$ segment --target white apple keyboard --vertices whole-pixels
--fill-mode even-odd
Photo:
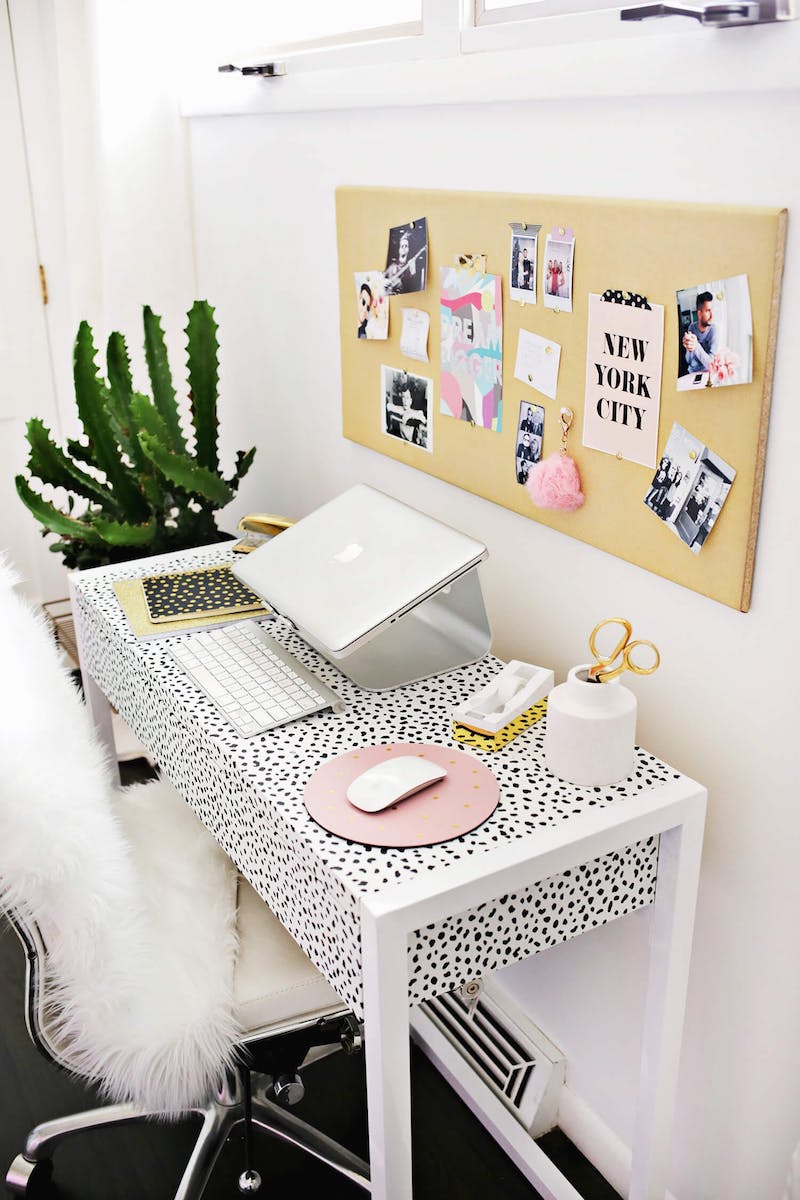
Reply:
[[[346,792],[348,800],[356,807],[365,812],[372,813],[380,812],[394,804],[409,797],[422,789],[444,778],[447,773],[446,769],[419,756],[399,756],[369,768],[351,782]]]
[[[244,621],[219,628],[195,633],[168,648],[182,669],[218,707],[237,732],[246,737],[255,735],[328,708],[338,712],[345,709],[344,701],[273,639],[255,621]]]

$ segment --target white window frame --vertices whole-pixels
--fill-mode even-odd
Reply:
[[[285,54],[286,75],[273,79],[210,72],[185,82],[179,93],[182,116],[237,115],[360,108],[368,94],[390,107],[402,107],[475,102],[476,94],[489,103],[586,97],[765,92],[800,91],[796,62],[800,61],[800,21],[720,30],[704,28],[689,18],[673,17],[650,22],[622,23],[618,17],[623,3],[605,9],[517,18],[523,7],[511,11],[515,18],[475,25],[475,0],[422,0],[422,34],[387,36],[332,45]],[[546,49],[555,45],[569,46],[567,70]],[[403,64],[402,72],[386,71],[393,64]],[[564,4],[567,0],[543,0],[543,4]]]
[[[534,0],[530,3],[487,9],[484,0],[466,0],[465,9],[464,30],[479,29],[498,24],[514,24],[530,20],[540,20],[545,16],[555,14],[571,14],[609,7],[608,0]]]
[[[336,86],[350,71],[368,71],[392,65],[457,57],[459,53],[460,0],[421,0],[422,20],[284,45],[276,44],[265,51],[260,49],[245,62],[233,64],[240,67],[266,61],[283,62],[288,74],[272,81],[231,73],[212,80],[207,69],[203,78],[192,72],[186,73],[181,86],[181,110],[184,115],[229,114],[270,111],[279,87],[283,94],[277,108],[286,112],[304,108],[349,107],[337,101],[337,96],[350,95],[350,89],[341,90]],[[330,105],[321,101],[332,81],[334,86]],[[386,76],[381,90],[389,90],[394,101],[391,76]],[[326,76],[323,83],[313,77]]]
[[[636,38],[654,34],[663,36],[669,28],[678,32],[686,30],[686,19],[674,18],[648,24],[623,24],[619,17],[621,8],[627,6],[623,0],[615,5],[608,0],[536,0],[532,3],[486,11],[481,0],[463,0],[464,5],[460,43],[462,54],[497,52],[578,41],[602,41]],[[627,0],[630,7],[638,0]]]

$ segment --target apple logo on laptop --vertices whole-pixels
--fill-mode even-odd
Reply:
[[[354,542],[348,544],[341,550],[333,555],[334,560],[343,563],[350,563],[362,554],[364,548],[359,544]]]

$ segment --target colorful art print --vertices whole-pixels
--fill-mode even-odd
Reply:
[[[427,263],[428,255],[427,218],[421,218],[404,225],[391,228],[389,232],[386,267],[384,272],[386,292],[390,295],[411,293],[424,291],[427,284]]]
[[[389,315],[389,301],[385,294],[383,273],[379,270],[363,272],[355,272],[355,278],[357,305],[357,339],[384,340],[388,339]]]
[[[546,239],[543,260],[543,295],[545,307],[567,312],[572,312],[574,244],[574,240],[555,238],[549,234]]]
[[[498,432],[502,429],[502,294],[500,277],[465,268],[441,269],[441,394],[440,411],[447,415]]]
[[[699,553],[714,525],[729,493],[736,474],[735,470],[681,425],[675,422],[647,493],[643,501],[695,554]]]
[[[430,452],[433,448],[433,380],[408,373],[403,369],[382,365],[381,370],[381,429],[387,435]]]
[[[678,290],[676,294],[678,322],[678,391],[688,391],[708,386],[715,387],[751,383],[753,374],[753,342],[751,306],[747,275],[739,275]]]
[[[530,468],[541,460],[545,413],[543,406],[522,401],[520,405],[515,454],[515,472],[517,482],[523,485],[527,482]]]

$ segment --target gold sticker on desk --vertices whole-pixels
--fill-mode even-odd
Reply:
[[[454,740],[471,747],[494,753],[503,748],[515,738],[541,720],[547,710],[547,700],[545,697],[494,734],[481,732],[470,728],[458,722],[453,721],[452,732]]]
[[[150,621],[156,623],[207,616],[217,616],[263,610],[262,600],[234,576],[228,565],[146,577],[141,580]]]

